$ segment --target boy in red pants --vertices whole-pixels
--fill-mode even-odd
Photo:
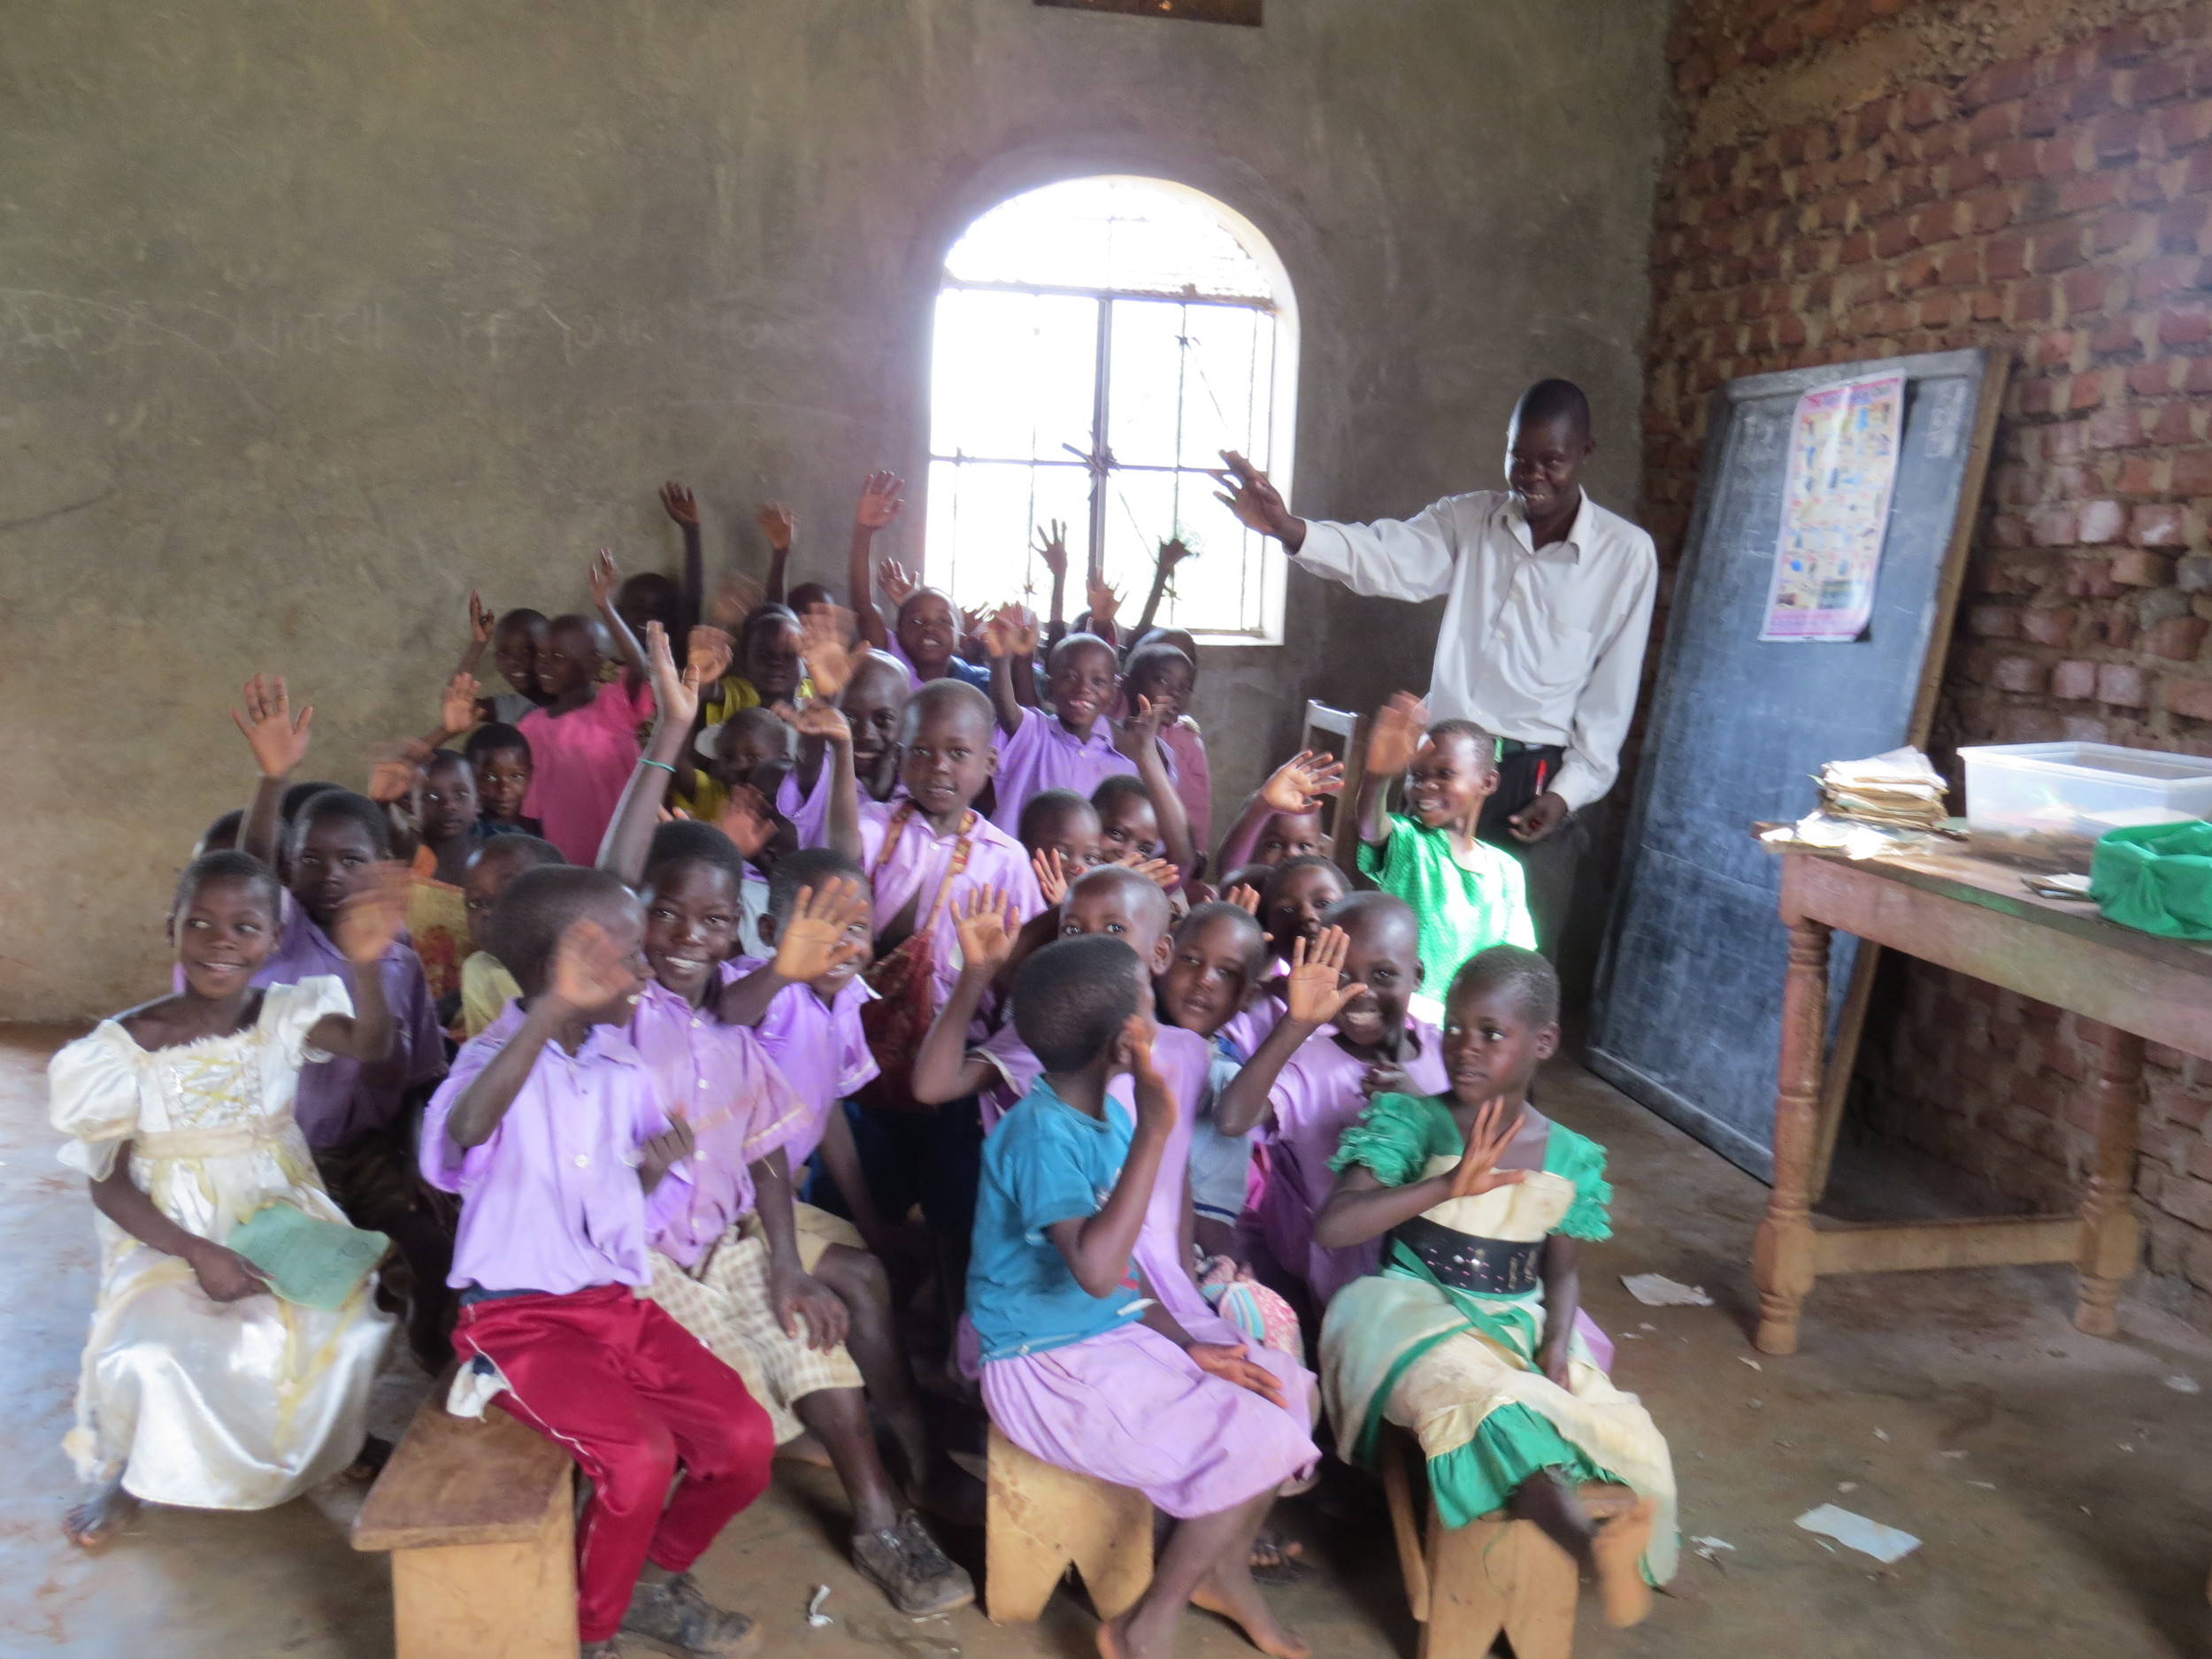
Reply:
[[[687,1571],[729,1519],[765,1490],[773,1444],[770,1420],[734,1371],[641,1292],[651,1279],[646,1240],[686,1197],[691,1130],[664,1110],[651,1075],[621,1031],[643,982],[641,908],[611,875],[569,865],[526,871],[499,898],[488,941],[525,995],[462,1051],[426,1112],[420,1148],[425,1177],[464,1199],[450,1283],[462,1293],[455,1349],[478,1370],[492,1366],[497,1405],[571,1453],[595,1488],[578,1528],[579,1629],[584,1659],[612,1659],[622,1631],[686,1653],[749,1654],[759,1641],[752,1619],[709,1604]]]

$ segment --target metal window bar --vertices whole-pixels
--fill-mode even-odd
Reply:
[[[1173,474],[1174,534],[1180,534],[1182,480],[1200,479],[1210,494],[1213,485],[1204,469],[1182,466],[1185,397],[1191,365],[1188,309],[1195,304],[1257,311],[1269,319],[1263,374],[1256,342],[1245,400],[1248,432],[1271,437],[1279,312],[1271,299],[1006,282],[947,280],[939,289],[1092,298],[1098,302],[1091,452],[1067,461],[1035,457],[997,457],[931,450],[929,460],[958,467],[972,463],[1026,467],[1030,473],[1029,515],[1034,520],[1036,472],[1043,467],[1085,467],[1092,475],[1086,556],[1087,576],[1094,580],[1103,574],[1110,479],[1116,472]],[[1171,464],[1124,463],[1114,457],[1107,444],[1112,411],[1111,319],[1116,301],[1171,302],[1183,308],[1179,319],[1176,416]],[[1257,634],[1263,625],[1254,603],[1248,531],[1240,538],[1236,613],[1202,631],[1220,634]],[[1215,409],[1226,418],[1218,392],[1201,365],[1196,367],[1201,385]],[[1038,586],[1033,552],[1025,556],[1022,588],[1033,595]],[[1171,594],[1164,600],[1161,621],[1187,626]],[[1121,503],[1134,528],[1143,530],[1125,495]],[[1267,388],[1263,425],[1259,405],[1263,379]],[[953,524],[957,535],[957,503]]]

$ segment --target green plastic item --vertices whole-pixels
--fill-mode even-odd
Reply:
[[[293,1204],[275,1200],[258,1210],[229,1234],[228,1247],[271,1276],[271,1289],[283,1300],[325,1311],[340,1310],[390,1248],[388,1235],[308,1216]]]
[[[2106,918],[2153,934],[2193,941],[2212,941],[2212,822],[2189,820],[2116,829],[2100,838],[2093,851],[2090,895]]]

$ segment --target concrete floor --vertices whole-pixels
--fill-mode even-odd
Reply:
[[[1647,1400],[1675,1449],[1686,1536],[1720,1537],[1735,1547],[1711,1563],[1687,1553],[1678,1590],[1635,1632],[1607,1632],[1586,1606],[1578,1652],[1586,1659],[1687,1659],[1717,1654],[1818,1659],[2099,1655],[2101,1659],[2202,1653],[2208,1628],[2203,1586],[2212,1555],[2212,1394],[2182,1393],[2170,1378],[2212,1386],[2212,1341],[2153,1310],[2124,1304],[2122,1338],[2102,1342],[2070,1330],[2069,1275],[2052,1269],[1832,1280],[1815,1293],[1799,1356],[1760,1359],[1749,1347],[1749,1243],[1765,1188],[1582,1071],[1563,1062],[1546,1080],[1546,1108],[1611,1148],[1617,1237],[1586,1252],[1586,1303],[1619,1342],[1617,1379]],[[95,1263],[82,1187],[54,1165],[40,1068],[64,1033],[0,1027],[0,1255],[19,1264],[0,1320],[0,1398],[15,1400],[5,1441],[17,1477],[0,1490],[0,1654],[377,1659],[391,1651],[385,1563],[349,1550],[342,1526],[357,1496],[342,1489],[257,1516],[150,1511],[104,1556],[86,1559],[61,1540],[54,1525],[73,1488],[58,1444],[68,1418]],[[1038,1628],[998,1631],[974,1610],[915,1624],[896,1617],[844,1564],[836,1486],[826,1472],[780,1463],[774,1492],[732,1526],[701,1567],[708,1590],[763,1618],[772,1654],[821,1659],[995,1659],[1091,1655],[1092,1621],[1064,1594]],[[1333,1524],[1302,1503],[1283,1517],[1309,1544],[1310,1569],[1278,1602],[1326,1659],[1379,1659],[1416,1650],[1383,1529]],[[1892,1568],[1817,1540],[1790,1523],[1825,1501],[1918,1534],[1923,1548]],[[1617,1275],[1647,1270],[1707,1287],[1717,1307],[1644,1310],[1625,1295]],[[1179,1651],[1191,1659],[1251,1652],[1225,1625],[1194,1614]],[[1916,1171],[1861,1162],[1846,1171],[1853,1195],[1913,1192]],[[403,1419],[420,1380],[397,1372],[386,1380],[385,1414]],[[834,1625],[807,1628],[803,1604],[825,1582]],[[972,1567],[980,1540],[952,1540]]]

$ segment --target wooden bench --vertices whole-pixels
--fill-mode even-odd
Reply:
[[[1009,1441],[994,1424],[989,1432],[987,1489],[986,1598],[987,1617],[998,1624],[1034,1623],[1071,1566],[1079,1572],[1100,1618],[1112,1619],[1134,1603],[1148,1585],[1152,1571],[1154,1511],[1148,1499],[1133,1489],[1113,1486],[1041,1461]]]
[[[577,1650],[573,1464],[562,1449],[495,1407],[475,1420],[452,1417],[443,1409],[449,1373],[422,1404],[353,1523],[350,1542],[358,1550],[391,1553],[396,1659],[573,1659]]]
[[[1515,1520],[1502,1511],[1479,1517],[1462,1528],[1440,1525],[1431,1500],[1425,1548],[1416,1513],[1410,1463],[1420,1454],[1411,1436],[1394,1425],[1385,1428],[1381,1446],[1382,1476],[1411,1615],[1422,1624],[1419,1659],[1486,1659],[1501,1633],[1509,1641],[1515,1659],[1571,1659],[1579,1588],[1578,1570],[1572,1557],[1532,1522]],[[1592,1483],[1578,1488],[1581,1500],[1594,1516],[1625,1512],[1633,1507],[1634,1495],[1624,1486]]]

